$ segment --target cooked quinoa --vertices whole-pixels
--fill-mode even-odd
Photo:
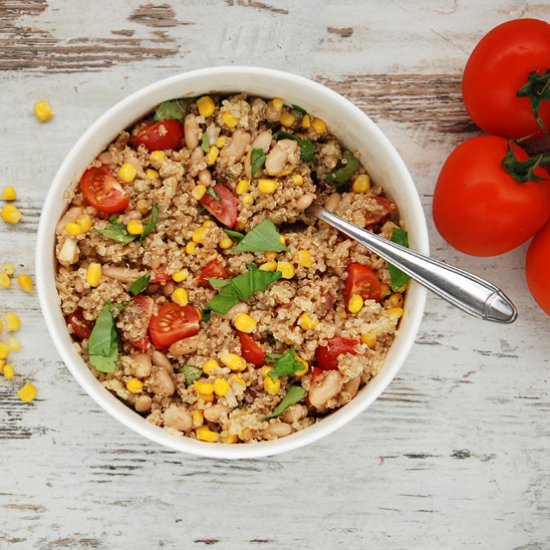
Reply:
[[[211,96],[167,102],[123,132],[89,166],[75,189],[69,192],[69,206],[56,227],[57,286],[60,304],[75,346],[98,380],[112,393],[153,424],[180,435],[210,442],[241,443],[278,439],[309,426],[346,404],[378,373],[397,331],[407,283],[391,274],[385,261],[306,212],[314,202],[357,224],[388,238],[403,233],[396,208],[353,155],[330,133],[324,121],[278,98],[269,100],[240,94],[227,97]]]

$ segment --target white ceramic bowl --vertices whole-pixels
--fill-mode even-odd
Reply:
[[[389,352],[383,370],[351,402],[311,427],[276,441],[235,445],[205,443],[188,438],[175,436],[149,423],[115,397],[98,382],[73,347],[59,305],[55,286],[54,231],[57,222],[66,206],[65,191],[77,182],[87,166],[120,132],[164,100],[213,92],[227,93],[245,91],[251,94],[268,97],[279,96],[325,119],[330,129],[342,143],[359,153],[370,174],[396,202],[409,234],[411,247],[427,255],[429,247],[426,224],[418,193],[407,169],[397,152],[381,131],[363,112],[337,93],[315,82],[293,74],[262,68],[231,66],[204,69],[181,74],[155,83],[129,96],[110,109],[89,128],[74,146],[59,168],[46,198],[39,225],[36,255],[36,278],[40,303],[47,326],[56,348],[70,371],[85,390],[98,404],[120,422],[147,438],[169,448],[197,455],[224,459],[251,458],[276,454],[303,446],[323,437],[350,421],[369,406],[389,384],[405,360],[413,344],[424,310],[425,290],[413,283],[408,292],[404,314],[398,334]]]

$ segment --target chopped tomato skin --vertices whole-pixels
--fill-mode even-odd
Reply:
[[[215,259],[206,264],[201,270],[196,280],[198,286],[205,287],[209,286],[208,278],[215,278],[228,279],[230,276],[228,272],[221,262]]]
[[[86,202],[95,208],[100,212],[106,214],[116,213],[124,210],[128,207],[129,199],[122,187],[106,166],[96,167],[94,166],[87,169],[80,179],[79,186]]]
[[[365,223],[366,227],[370,227],[377,224],[380,224],[397,211],[396,205],[389,199],[383,196],[377,196],[373,199],[379,204],[380,210],[376,212],[370,211],[366,212],[366,216]]]
[[[201,205],[205,208],[219,221],[227,227],[232,228],[236,225],[238,214],[238,199],[230,189],[223,185],[218,184],[212,188],[219,197],[218,200],[208,193],[205,194],[199,201]]]
[[[371,299],[377,301],[381,301],[381,283],[376,273],[369,266],[359,263],[353,262],[347,265],[347,275],[344,287],[344,292],[346,303],[355,295],[360,295],[364,300]]]
[[[75,338],[80,339],[86,339],[90,337],[92,330],[92,323],[84,318],[82,309],[78,307],[73,313],[69,314],[66,318],[67,323],[71,329],[71,333]]]
[[[130,139],[130,144],[136,148],[141,144],[150,151],[156,150],[175,149],[181,145],[183,137],[183,130],[181,124],[176,120],[169,119],[158,122],[148,123],[141,127]]]
[[[315,357],[316,367],[322,370],[333,370],[338,368],[338,356],[342,354],[350,354],[355,355],[357,354],[356,347],[359,343],[359,340],[337,336],[328,340],[326,345],[317,347]]]
[[[154,272],[152,275],[150,282],[154,284],[164,284],[173,279],[170,275],[163,272]]]
[[[160,306],[156,315],[153,315],[149,324],[149,334],[151,341],[156,348],[165,349],[178,340],[192,336],[198,333],[200,324],[201,316],[200,312],[195,308],[189,305],[184,306],[180,306],[174,303],[165,303]]]
[[[257,367],[262,367],[265,363],[265,359],[266,355],[264,350],[255,341],[250,335],[243,333],[239,332],[239,336],[241,347],[241,351],[242,355],[246,361],[253,364]]]

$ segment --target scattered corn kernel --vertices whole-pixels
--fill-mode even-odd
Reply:
[[[8,274],[6,273],[0,273],[0,286],[3,288],[10,288],[11,286],[11,280]]]
[[[301,266],[305,268],[309,268],[313,267],[314,263],[313,257],[310,251],[308,250],[299,250],[296,257],[297,263]]]
[[[6,359],[10,351],[7,343],[0,341],[0,360],[2,359]]]
[[[284,104],[284,100],[281,98],[276,97],[278,98],[272,98],[272,104],[275,109],[280,110],[283,108]]]
[[[278,183],[276,179],[271,179],[261,178],[258,182],[258,189],[263,193],[267,194],[271,194],[276,191],[278,187]]]
[[[399,307],[388,308],[387,312],[389,316],[395,318],[401,318],[404,312],[403,308]]]
[[[126,385],[127,389],[130,393],[138,393],[142,392],[143,388],[143,382],[137,378],[133,378],[128,381]]]
[[[277,270],[277,262],[273,261],[262,263],[259,267],[260,270],[265,271],[273,272]]]
[[[252,205],[254,201],[252,194],[245,194],[242,199],[242,203],[246,205]]]
[[[18,396],[21,401],[25,402],[29,402],[33,401],[36,397],[37,393],[37,389],[34,385],[30,383],[26,383],[18,392]]]
[[[128,222],[127,226],[127,230],[130,235],[139,235],[143,234],[144,228],[142,221],[137,219],[133,219]]]
[[[132,183],[137,175],[137,171],[135,167],[130,163],[126,162],[127,163],[123,163],[119,170],[118,175],[119,180],[124,183]]]
[[[228,237],[224,237],[219,243],[219,247],[225,250],[231,248],[233,245],[233,241]]]
[[[282,278],[287,279],[291,279],[294,277],[295,273],[295,269],[293,265],[289,262],[278,262],[277,264],[277,268],[276,270],[281,272],[282,276]]]
[[[9,353],[16,352],[20,352],[22,348],[21,342],[15,337],[11,335],[8,339],[7,343],[9,348]]]
[[[192,241],[196,243],[200,243],[201,242],[205,239],[207,231],[207,228],[202,227],[198,227],[200,228],[195,229],[192,234]]]
[[[304,179],[302,175],[298,174],[294,174],[292,177],[292,180],[295,185],[303,185],[304,181]]]
[[[4,204],[0,214],[5,223],[11,224],[15,224],[19,223],[22,217],[22,214],[19,209],[12,204]]]
[[[377,342],[377,338],[375,334],[370,332],[361,335],[361,342],[366,345],[371,349],[375,347]]]
[[[311,119],[310,115],[307,114],[303,116],[301,124],[303,129],[309,129],[311,126]]]
[[[52,108],[48,101],[44,100],[40,100],[34,103],[34,112],[36,119],[40,122],[45,122],[49,120],[53,117],[54,113]]]
[[[280,120],[281,124],[286,127],[292,127],[295,121],[295,117],[292,113],[288,112],[283,112],[281,115]]]
[[[208,152],[206,156],[207,164],[210,166],[214,165],[217,159],[219,154],[219,149],[215,146],[211,146],[213,147],[210,147]]]
[[[257,323],[252,317],[245,313],[239,313],[234,317],[233,322],[234,327],[239,331],[245,333],[251,333],[255,331]]]
[[[326,124],[323,119],[318,118],[314,118],[311,122],[312,127],[316,133],[321,135],[327,132],[327,128]]]
[[[210,220],[205,220],[202,226],[207,229],[215,226],[216,225],[214,221]]]
[[[8,332],[15,332],[19,330],[21,326],[21,322],[20,319],[16,313],[10,312],[5,314],[5,318]]]
[[[300,316],[298,320],[298,323],[301,328],[305,330],[311,330],[315,329],[318,325],[318,321],[314,318],[311,317],[308,313],[304,312]]]
[[[193,428],[197,428],[203,425],[204,421],[204,417],[203,412],[197,409],[192,412],[192,418]]]
[[[250,181],[246,179],[241,179],[238,183],[236,187],[236,193],[240,195],[243,194],[247,193],[250,187]]]
[[[227,140],[227,137],[223,135],[221,136],[220,136],[216,139],[215,146],[219,148],[220,150],[224,146]]]
[[[102,273],[102,268],[100,264],[95,262],[91,262],[88,266],[87,270],[86,279],[88,283],[91,287],[97,287],[101,281]]]
[[[218,439],[218,434],[205,426],[200,426],[196,431],[196,437],[200,440],[206,442],[216,442]]]
[[[367,193],[370,188],[370,178],[367,174],[362,174],[357,176],[353,182],[352,189],[353,193]]]
[[[301,377],[305,375],[309,370],[309,363],[302,358],[298,356],[297,359],[300,362],[304,365],[304,367],[298,371],[294,371],[294,376],[299,377]]]
[[[280,378],[273,379],[267,375],[263,378],[263,385],[264,389],[268,394],[273,395],[277,395],[280,391],[281,387],[281,383]]]
[[[15,372],[14,366],[10,363],[6,363],[3,368],[3,372],[4,376],[7,380],[10,380],[14,378]]]
[[[2,199],[8,201],[12,201],[16,200],[16,191],[14,187],[12,186],[5,186],[2,192]]]
[[[197,380],[193,385],[193,386],[197,392],[198,393],[202,395],[209,395],[213,394],[214,390],[214,387],[212,383],[200,380]]]
[[[238,439],[237,435],[233,434],[228,434],[222,438],[222,442],[226,444],[233,444],[237,443]]]
[[[231,128],[232,128],[236,127],[238,123],[238,119],[232,114],[228,112],[224,112],[221,116],[223,123],[227,126]]]
[[[157,169],[161,167],[162,165],[166,160],[166,156],[164,152],[160,150],[155,150],[150,153],[149,159],[151,164]]]
[[[172,274],[172,280],[177,283],[183,282],[187,278],[189,273],[188,269],[184,269],[179,271]]]
[[[159,178],[159,174],[157,170],[150,168],[145,171],[145,176],[150,179],[157,179]]]
[[[33,285],[31,276],[28,275],[23,273],[17,277],[17,281],[22,290],[28,293],[31,293],[33,289]]]
[[[215,103],[211,97],[206,95],[199,98],[196,103],[198,110],[200,115],[206,118],[210,116],[214,113],[215,109]]]
[[[244,358],[236,354],[232,353],[225,353],[220,356],[222,363],[233,371],[244,371],[246,368],[246,362]]]
[[[65,229],[69,235],[73,236],[77,236],[81,234],[82,234],[82,230],[81,225],[75,222],[70,222],[65,225]]]
[[[356,313],[360,312],[363,307],[364,303],[362,296],[358,295],[353,295],[348,302],[347,307],[348,311],[355,314]]]
[[[188,255],[191,255],[195,253],[197,246],[196,242],[190,241],[186,244],[185,250]]]
[[[186,290],[182,288],[177,288],[172,292],[171,297],[172,301],[178,305],[183,306],[187,305],[188,303],[188,295],[187,290]]]
[[[202,184],[199,184],[194,187],[192,191],[192,195],[196,200],[200,200],[205,194],[207,190],[206,186]]]
[[[230,380],[234,383],[244,386],[246,383],[244,379],[240,376],[236,374],[231,374],[230,376]]]
[[[266,259],[271,261],[276,259],[277,255],[277,252],[271,251],[267,251],[269,252],[264,252],[264,255]]]
[[[402,294],[398,293],[395,293],[391,295],[387,299],[385,303],[387,307],[401,307],[403,304],[403,298]]]
[[[1,272],[6,274],[10,276],[14,274],[15,272],[15,267],[13,263],[6,263],[2,265]]]
[[[219,362],[215,359],[214,358],[210,358],[203,364],[202,369],[205,374],[209,375],[213,373],[219,368],[220,368]]]
[[[221,378],[217,378],[214,382],[214,392],[217,396],[222,397],[226,395],[230,390],[231,389],[230,385],[225,379]]]
[[[89,214],[86,213],[81,216],[77,219],[77,222],[80,227],[82,232],[86,232],[90,230],[92,226],[92,220]]]

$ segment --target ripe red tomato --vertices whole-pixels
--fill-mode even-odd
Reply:
[[[148,325],[153,313],[154,303],[152,297],[141,295],[142,294],[132,297],[132,301],[136,308],[136,314],[145,319]],[[142,352],[146,351],[149,345],[149,338],[147,332],[141,339],[128,342],[132,345],[132,346]]]
[[[518,97],[517,93],[528,81],[529,73],[536,71],[542,76],[550,67],[550,24],[544,21],[535,19],[518,19],[506,22],[496,27],[483,37],[471,54],[465,67],[462,85],[462,89],[465,105],[471,117],[478,126],[489,133],[511,138],[518,138],[542,131],[534,117],[529,97]],[[550,101],[542,101],[539,113],[546,127],[550,129]]]
[[[157,314],[152,316],[149,326],[149,335],[154,346],[161,349],[167,348],[173,343],[181,339],[189,337],[198,334],[201,316],[198,310],[190,305],[180,306],[174,303],[165,303],[159,307]]]
[[[86,202],[101,212],[106,213],[115,213],[126,209],[129,203],[129,198],[124,192],[122,187],[112,174],[108,168],[104,166],[98,167],[90,167],[85,171],[80,180],[79,187],[84,196]]]
[[[168,274],[161,271],[157,271],[159,272],[153,272],[150,282],[154,284],[166,284],[167,282],[172,280],[172,277]]]
[[[150,151],[154,150],[175,149],[181,145],[183,137],[183,132],[181,124],[177,120],[169,119],[158,122],[144,124],[130,139],[130,144],[136,148],[140,145],[144,145]]]
[[[66,318],[66,322],[69,326],[71,330],[71,334],[78,339],[86,339],[90,337],[92,330],[92,323],[84,318],[82,308],[77,308],[73,313],[69,314]]]
[[[266,355],[264,350],[260,347],[250,335],[240,332],[239,331],[239,336],[241,348],[242,355],[246,361],[253,364],[258,367],[262,367],[265,363],[265,359]]]
[[[203,206],[224,225],[230,228],[234,227],[236,223],[238,214],[238,200],[234,193],[224,185],[218,184],[213,188],[220,198],[218,200],[208,193],[207,193],[201,198],[200,203]]]
[[[347,267],[347,275],[344,287],[344,294],[347,303],[353,295],[359,295],[365,299],[372,299],[378,301],[381,299],[381,283],[376,273],[370,267],[360,263],[350,263]]]
[[[532,295],[540,307],[544,310],[547,315],[550,315],[550,221],[535,237],[531,243],[528,250],[525,267],[527,280],[529,289]]]
[[[315,355],[316,366],[323,370],[333,370],[338,368],[338,356],[346,353],[356,355],[357,353],[355,347],[359,344],[359,340],[336,336],[328,340],[326,345],[317,347]]]
[[[223,264],[218,260],[214,259],[206,264],[201,270],[198,275],[196,281],[198,286],[206,287],[209,285],[208,280],[210,278],[216,278],[227,279],[229,278],[229,274]]]
[[[442,169],[436,186],[433,203],[433,216],[437,229],[446,241],[461,252],[476,256],[493,256],[512,250],[533,236],[550,217],[550,177],[544,169],[539,168],[534,172],[544,180],[520,183],[503,169],[502,162],[509,145],[506,139],[494,136],[479,136],[471,139],[458,146],[450,155]],[[524,160],[529,157],[518,145],[510,144],[517,160]]]
[[[397,211],[396,206],[391,200],[385,197],[381,196],[377,196],[373,198],[379,204],[380,211],[374,212],[369,211],[366,215],[365,226],[368,227],[381,223],[386,220],[389,216]]]

